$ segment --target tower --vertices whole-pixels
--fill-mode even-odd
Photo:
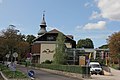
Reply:
[[[43,16],[40,26],[40,31],[39,29],[38,35],[41,35],[47,32],[46,28],[47,26],[45,20],[45,14],[43,14]]]

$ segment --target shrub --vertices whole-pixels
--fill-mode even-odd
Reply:
[[[37,65],[37,67],[50,69],[55,70],[63,71],[67,72],[78,73],[82,73],[82,68],[80,66],[76,65],[63,65],[49,64],[41,64]]]
[[[22,79],[23,78],[27,78],[27,76],[21,72],[17,70],[16,71],[12,71],[7,67],[1,64],[0,63],[0,68],[3,73],[6,77],[10,79],[13,78],[18,78]]]
[[[42,62],[42,64],[51,64],[53,62],[49,60],[44,61],[46,62]]]

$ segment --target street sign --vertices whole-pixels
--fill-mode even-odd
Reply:
[[[6,54],[6,58],[9,58],[10,56],[10,54]]]
[[[14,64],[13,62],[9,64],[9,67],[11,71],[16,71],[16,67],[15,62]]]
[[[27,55],[27,58],[31,58],[32,56],[32,54],[31,53],[27,53],[26,57]]]
[[[85,64],[85,59],[86,61],[85,56],[79,56],[79,65],[84,66]]]
[[[13,57],[16,57],[14,58],[18,57],[18,53],[16,51],[14,54],[13,52]]]
[[[29,77],[31,77],[31,79],[34,79],[34,74],[36,73],[32,70],[31,69],[28,73]]]

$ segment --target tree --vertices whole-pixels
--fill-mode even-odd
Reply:
[[[108,45],[110,50],[110,54],[111,58],[113,58],[118,59],[119,67],[120,70],[120,32],[115,32],[117,33],[113,33],[110,37],[109,35],[108,41]]]
[[[29,44],[29,51],[31,54],[31,47],[32,49],[31,45],[33,42],[33,41],[36,37],[33,35],[27,35],[26,38],[26,40]]]
[[[28,45],[26,41],[25,43],[25,35],[22,35],[19,30],[15,29],[15,26],[14,25],[10,25],[7,29],[1,31],[0,40],[0,53],[3,53],[0,55],[4,56],[9,53],[10,55],[11,53],[11,57],[13,53],[16,52],[20,55],[24,54],[26,53],[21,53],[25,51],[26,50],[23,50],[26,49],[27,49]],[[20,44],[22,43],[22,44],[20,47],[19,44]],[[24,47],[25,48],[23,49],[20,48],[24,48],[23,47],[24,44]]]
[[[36,37],[33,35],[28,35],[26,36],[26,40],[30,45]]]
[[[108,49],[108,44],[106,44],[99,47],[101,49]]]
[[[66,59],[67,56],[65,52],[65,43],[64,45],[65,41],[65,37],[62,33],[58,33],[57,40],[56,39],[57,45],[56,43],[56,48],[54,56],[53,55],[54,61],[52,61],[56,64],[65,64],[66,62],[67,57]]]
[[[85,39],[80,39],[77,44],[77,48],[94,48],[93,41],[91,39],[87,38]]]

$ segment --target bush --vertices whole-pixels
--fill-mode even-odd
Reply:
[[[7,67],[1,64],[0,65],[0,69],[6,77],[10,79],[13,78],[18,78],[22,79],[23,78],[27,78],[27,76],[21,72],[17,70],[16,71],[12,71]]]
[[[44,61],[46,62],[42,62],[42,64],[51,64],[53,62],[49,60]]]
[[[48,64],[40,64],[36,66],[40,68],[45,68],[49,69],[62,71],[76,73],[82,73],[82,69],[81,71],[82,68],[80,66],[76,65],[62,65]]]

